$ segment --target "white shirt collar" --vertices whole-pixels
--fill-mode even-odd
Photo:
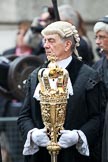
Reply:
[[[72,59],[72,56],[69,57],[63,60],[59,61],[57,61],[57,65],[62,68],[66,68],[68,66]]]

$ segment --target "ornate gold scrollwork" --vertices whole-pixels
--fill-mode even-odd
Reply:
[[[55,162],[57,159],[57,154],[58,154],[60,149],[61,149],[57,142],[58,138],[60,134],[60,130],[62,130],[64,125],[66,112],[67,98],[68,91],[67,87],[68,79],[68,74],[67,70],[62,68],[58,67],[56,63],[56,60],[53,56],[51,59],[50,57],[50,62],[48,66],[48,68],[40,69],[38,76],[40,84],[40,90],[39,94],[40,96],[40,100],[42,119],[44,124],[47,129],[48,133],[48,135],[50,138],[50,143],[47,147],[48,150],[51,155],[52,162]]]

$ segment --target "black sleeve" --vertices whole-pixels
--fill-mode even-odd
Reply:
[[[29,77],[28,81],[27,79],[26,88],[27,90],[25,98],[24,103],[20,111],[17,123],[18,123],[19,130],[21,131],[22,136],[25,142],[25,139],[26,141],[28,131],[34,128],[34,125],[31,114],[31,98],[30,100],[31,94],[31,89],[30,91],[31,87],[31,78]]]

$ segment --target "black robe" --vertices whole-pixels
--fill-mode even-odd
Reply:
[[[93,68],[99,73],[100,77],[104,84],[104,89],[102,90],[106,93],[104,93],[106,97],[106,101],[104,98],[104,104],[106,105],[105,108],[106,108],[105,111],[105,119],[103,132],[102,145],[102,162],[108,162],[108,61],[105,55],[103,55],[103,57],[93,65]]]
[[[74,95],[69,97],[66,112],[66,117],[65,121],[64,128],[68,130],[72,130],[75,129],[83,131],[87,138],[88,143],[90,151],[90,155],[89,157],[87,156],[81,155],[78,151],[75,146],[70,147],[66,149],[61,149],[59,154],[58,157],[58,162],[92,162],[99,162],[99,159],[96,160],[95,157],[97,158],[97,153],[95,150],[95,146],[97,146],[99,141],[98,140],[100,136],[101,115],[100,111],[101,107],[100,92],[100,85],[101,85],[97,74],[94,70],[80,61],[73,57],[73,58],[70,64],[68,65],[67,70],[68,70],[71,81],[72,82]],[[39,129],[44,127],[42,120],[40,106],[39,101],[37,101],[33,97],[34,91],[38,82],[37,76],[38,70],[35,70],[30,76],[27,82],[27,94],[25,98],[24,106],[21,110],[18,120],[18,124],[20,131],[21,131],[24,142],[24,144],[27,137],[27,132],[35,127],[39,128]],[[42,147],[41,147],[39,151],[35,154],[33,155],[25,156],[25,162],[49,162],[51,161],[50,156],[47,149]]]

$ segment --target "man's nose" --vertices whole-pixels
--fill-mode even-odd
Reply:
[[[47,48],[50,46],[49,45],[48,41],[45,41],[44,44],[44,48],[48,47]]]
[[[97,36],[96,41],[96,43],[97,45],[101,43],[101,41]]]

